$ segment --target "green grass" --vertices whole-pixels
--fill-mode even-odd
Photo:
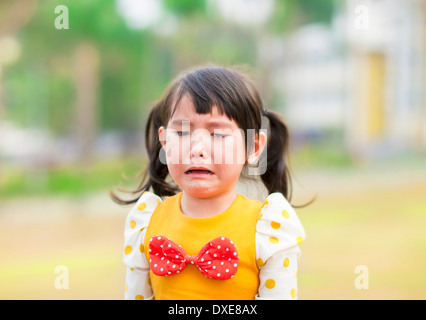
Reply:
[[[133,186],[137,181],[133,182],[129,182],[123,179],[123,174],[129,178],[132,178],[137,175],[139,171],[143,169],[141,161],[134,159],[125,159],[123,160],[114,160],[99,162],[84,166],[72,165],[58,167],[41,170],[27,170],[20,168],[12,168],[4,171],[0,180],[0,194],[2,200],[23,196],[69,195],[82,195],[102,190],[107,190],[117,188],[121,183],[125,186]]]

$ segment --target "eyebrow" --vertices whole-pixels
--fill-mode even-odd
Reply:
[[[208,128],[214,127],[227,128],[231,128],[232,126],[232,124],[228,122],[222,121],[221,121],[214,120],[206,122]],[[192,123],[188,120],[175,119],[170,122],[171,125],[179,125],[183,123],[183,122],[190,123],[190,124]]]

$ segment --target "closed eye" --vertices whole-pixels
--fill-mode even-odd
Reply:
[[[212,133],[212,136],[216,138],[224,138],[228,136],[229,135],[217,133]],[[186,136],[190,134],[189,132],[185,131],[176,131],[176,134],[179,136]]]
[[[176,131],[176,134],[179,136],[185,136],[189,134],[189,132],[181,131]]]
[[[216,138],[224,138],[228,136],[229,135],[224,134],[215,133],[211,134]]]

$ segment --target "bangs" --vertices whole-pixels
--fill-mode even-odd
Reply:
[[[226,114],[231,120],[235,120],[233,113],[229,112],[230,108],[224,105],[225,102],[221,98],[219,92],[215,92],[210,88],[200,83],[189,81],[187,79],[183,79],[178,87],[174,93],[173,93],[170,118],[172,117],[176,110],[183,97],[190,99],[193,104],[195,108],[196,113],[201,114],[211,114],[214,107],[217,107],[219,112],[221,115]]]
[[[241,126],[244,127],[242,119],[240,119],[242,110],[241,99],[234,93],[235,89],[235,80],[227,79],[229,75],[221,74],[225,71],[220,68],[204,68],[183,75],[182,77],[178,79],[173,94],[170,117],[172,117],[181,100],[185,96],[191,100],[194,105],[196,113],[201,114],[211,114],[214,107],[217,107],[220,114],[225,114],[229,119],[234,120]]]
[[[177,78],[170,88],[165,100],[165,111],[163,115],[166,119],[165,124],[172,118],[182,98],[186,97],[190,99],[194,106],[196,113],[201,114],[211,114],[216,106],[220,115],[226,115],[230,120],[234,120],[240,128],[246,132],[249,129],[259,130],[261,123],[261,117],[262,103],[258,93],[251,82],[243,75],[239,73],[225,68],[217,67],[205,67],[184,74]]]

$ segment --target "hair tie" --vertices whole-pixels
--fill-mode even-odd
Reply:
[[[268,111],[269,110],[265,108],[262,110],[262,113],[265,117],[266,115]]]

